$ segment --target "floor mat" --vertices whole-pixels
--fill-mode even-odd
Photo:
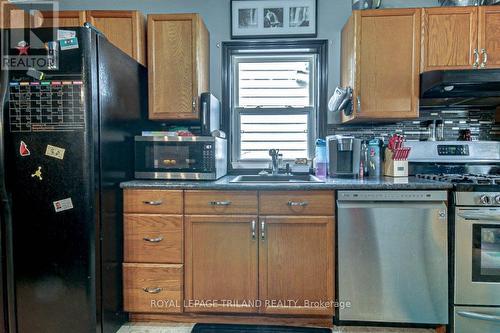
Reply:
[[[191,333],[331,333],[331,330],[326,328],[307,328],[299,327],[277,326],[249,325],[239,325],[217,324],[196,324],[193,329]]]

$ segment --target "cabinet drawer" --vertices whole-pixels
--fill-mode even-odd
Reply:
[[[125,263],[123,267],[124,297],[124,308],[126,312],[161,313],[178,313],[182,312],[183,269],[182,265],[141,264],[129,264]]]
[[[183,210],[183,200],[182,191],[148,190],[124,190],[124,209],[125,213],[147,213],[170,214],[182,214]]]
[[[331,191],[267,191],[259,193],[259,213],[262,215],[313,215],[330,216],[334,215],[334,193]]]
[[[229,214],[238,215],[257,214],[258,209],[257,202],[257,192],[253,191],[185,191],[185,215],[194,215]]]
[[[147,215],[125,214],[124,219],[124,256],[126,262],[153,263],[183,263],[183,220],[182,216],[162,215]]]

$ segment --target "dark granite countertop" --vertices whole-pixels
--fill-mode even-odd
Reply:
[[[226,176],[216,181],[188,181],[166,180],[135,180],[121,183],[120,186],[125,189],[183,189],[228,190],[342,190],[428,190],[446,190],[452,188],[452,184],[419,179],[413,177],[405,178],[391,178],[385,177],[378,179],[356,179],[330,178],[326,179],[324,183],[230,183],[236,176]]]

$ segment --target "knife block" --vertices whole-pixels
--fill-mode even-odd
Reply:
[[[392,151],[386,148],[385,150],[384,173],[385,176],[392,177],[408,177],[408,160],[393,160],[394,155]]]

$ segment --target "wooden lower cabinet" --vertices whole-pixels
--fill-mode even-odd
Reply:
[[[258,216],[187,216],[185,218],[185,239],[186,246],[185,253],[186,272],[185,270],[186,312],[217,312],[250,313],[259,311],[252,302],[258,300],[258,245],[256,225]]]
[[[124,300],[124,310],[128,312],[145,313],[178,313],[182,312],[183,278],[183,265],[148,264],[126,263],[123,266]]]
[[[260,218],[259,265],[259,297],[262,301],[261,312],[269,314],[318,315],[333,315],[334,287],[334,217],[317,217],[269,216]]]

